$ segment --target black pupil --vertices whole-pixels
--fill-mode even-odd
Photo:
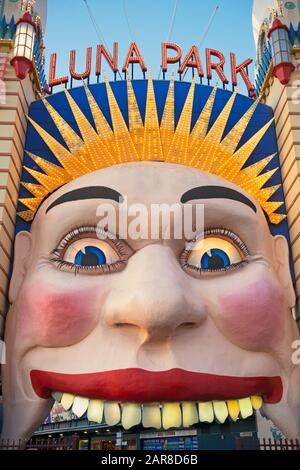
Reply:
[[[99,261],[97,255],[92,253],[85,253],[82,257],[81,265],[84,266],[97,266]]]
[[[208,264],[208,268],[213,270],[214,269],[221,269],[225,267],[224,262],[224,261],[220,256],[216,255],[212,255],[209,259]]]

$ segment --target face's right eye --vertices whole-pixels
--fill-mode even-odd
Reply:
[[[115,272],[119,271],[124,268],[133,251],[124,241],[112,236],[104,230],[91,226],[85,226],[74,229],[65,236],[56,249],[52,253],[54,257],[50,260],[54,263],[63,271],[87,274],[99,274]]]

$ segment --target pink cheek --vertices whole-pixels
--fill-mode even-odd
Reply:
[[[22,294],[21,305],[20,330],[23,337],[30,338],[33,343],[39,345],[47,347],[61,347],[77,343],[84,338],[92,331],[96,324],[97,320],[97,303],[95,289],[69,290],[66,292],[58,292],[45,286],[38,285],[38,288],[28,288]]]
[[[284,326],[285,310],[284,295],[277,283],[270,279],[260,280],[247,285],[237,291],[224,294],[219,297],[220,313],[216,318],[216,322],[223,333],[227,337],[235,344],[243,348],[258,351],[264,351],[272,349],[277,345]]]

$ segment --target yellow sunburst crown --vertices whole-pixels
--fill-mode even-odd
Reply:
[[[64,90],[81,135],[78,135],[45,98],[41,98],[65,143],[65,147],[37,123],[27,118],[61,165],[56,165],[40,157],[27,152],[42,171],[38,171],[23,166],[38,184],[21,183],[34,197],[20,199],[21,203],[29,209],[17,214],[26,221],[31,221],[43,200],[52,192],[69,182],[85,174],[104,168],[123,163],[142,161],[158,161],[175,163],[190,166],[220,176],[242,188],[255,198],[269,217],[270,223],[279,224],[286,216],[275,212],[284,203],[268,201],[280,186],[263,187],[278,169],[262,172],[275,155],[271,155],[245,168],[248,159],[271,125],[273,118],[237,150],[238,145],[259,102],[255,101],[225,137],[223,136],[237,93],[233,93],[210,129],[209,125],[217,90],[217,84],[213,89],[191,132],[191,126],[195,87],[195,80],[191,85],[177,125],[175,127],[174,96],[174,77],[171,79],[161,122],[159,125],[153,82],[150,74],[148,84],[145,119],[143,123],[131,81],[127,78],[129,128],[125,121],[110,85],[106,78],[106,87],[113,129],[108,123],[89,88],[84,84],[86,95],[94,122],[95,127],[90,123],[68,91]]]

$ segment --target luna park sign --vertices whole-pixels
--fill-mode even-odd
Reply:
[[[194,44],[185,56],[182,47],[177,44],[168,42],[163,42],[161,46],[161,69],[164,79],[170,65],[178,64],[178,68],[177,72],[181,81],[189,69],[192,71],[193,77],[198,76],[201,82],[206,78],[209,84],[213,77],[214,72],[222,83],[224,87],[229,84],[231,79],[232,87],[236,87],[239,75],[245,84],[250,97],[254,96],[254,86],[250,79],[248,72],[248,66],[254,61],[250,57],[240,63],[237,62],[236,53],[230,52],[230,69],[231,75],[230,80],[223,70],[227,60],[221,51],[209,48],[205,48],[205,61],[201,59],[198,47]],[[76,50],[70,50],[69,67],[69,74],[61,77],[56,77],[57,59],[57,53],[52,54],[50,60],[50,64],[49,85],[50,89],[61,84],[67,86],[70,82],[72,88],[73,80],[79,80],[86,79],[89,81],[93,73],[99,83],[103,67],[103,60],[107,63],[112,72],[114,73],[115,79],[123,73],[125,78],[129,72],[133,79],[134,66],[137,65],[145,76],[148,69],[141,52],[136,42],[132,42],[130,45],[120,72],[119,57],[119,46],[118,42],[114,42],[112,52],[108,51],[106,47],[102,44],[98,45],[96,49],[96,65],[94,71],[92,71],[93,48],[89,47],[86,51],[86,67],[84,71],[80,72],[76,71]]]

